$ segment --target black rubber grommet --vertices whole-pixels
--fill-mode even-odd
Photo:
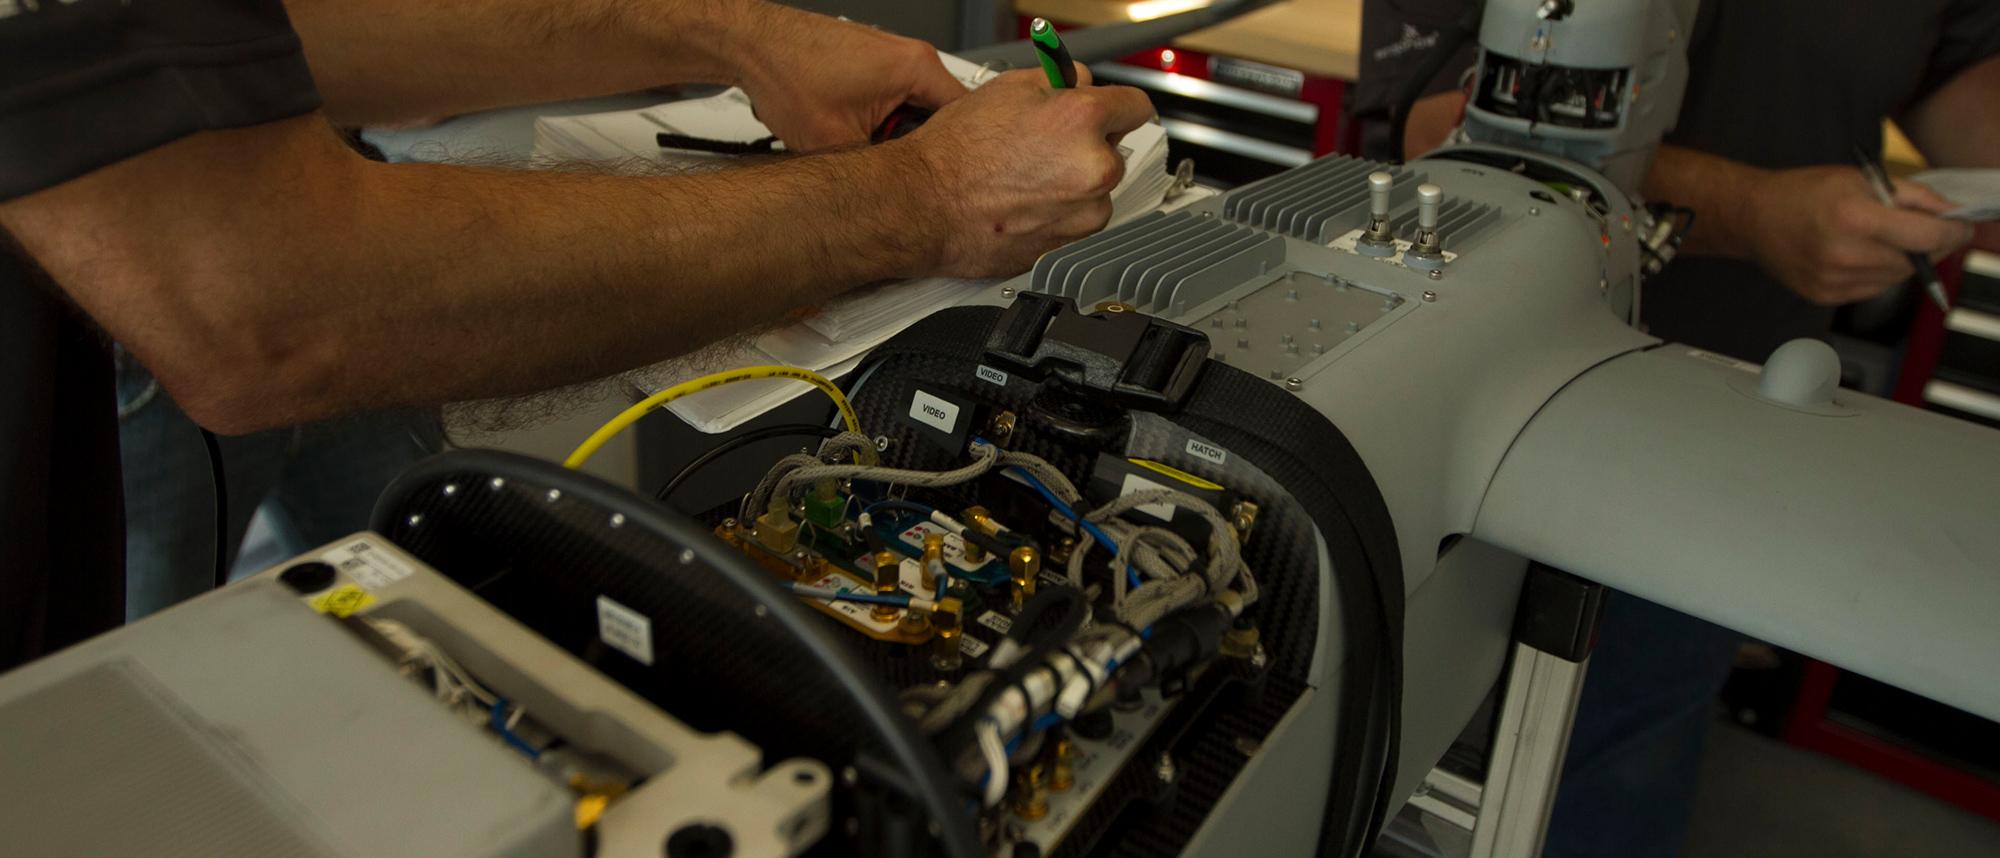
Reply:
[[[332,585],[336,577],[336,569],[323,561],[309,561],[292,565],[279,573],[279,580],[294,591],[302,595],[323,591]]]

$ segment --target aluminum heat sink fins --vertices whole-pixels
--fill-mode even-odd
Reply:
[[[1423,176],[1401,167],[1344,156],[1329,156],[1232,191],[1224,200],[1224,216],[1241,223],[1268,228],[1301,239],[1323,244],[1368,223],[1368,174],[1381,170],[1395,177],[1390,204],[1398,207],[1412,200]]]
[[[1101,302],[1115,301],[1152,314],[1178,313],[1198,305],[1279,265],[1285,258],[1285,240],[1278,234],[1225,221],[1206,213],[1181,212],[1169,214],[1155,213],[1044,255],[1032,269],[1033,290],[1071,298],[1085,312]]]

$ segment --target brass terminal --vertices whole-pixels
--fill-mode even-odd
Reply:
[[[1230,509],[1230,523],[1236,532],[1237,542],[1242,543],[1247,543],[1258,516],[1259,508],[1256,503],[1247,500],[1238,502]]]
[[[921,585],[925,595],[934,593],[938,585],[936,576],[943,571],[943,534],[928,531],[924,537],[921,564]]]
[[[932,664],[938,670],[948,672],[959,670],[961,663],[960,644],[962,601],[955,597],[947,597],[938,601],[930,619],[934,628]]]
[[[1066,736],[1051,743],[1052,747],[1050,769],[1049,788],[1056,792],[1066,792],[1074,786],[1074,748],[1069,738]]]
[[[1046,816],[1049,810],[1049,788],[1044,765],[1037,761],[1025,770],[1016,785],[1016,793],[1012,806],[1014,813],[1024,820],[1038,820]]]
[[[1040,554],[1031,546],[1019,546],[1011,552],[1008,560],[1012,583],[1013,606],[1016,611],[1020,611],[1026,600],[1034,596],[1036,583],[1041,566]]]
[[[874,554],[875,572],[875,589],[878,596],[894,596],[900,591],[900,580],[901,560],[899,555],[889,550],[883,550]],[[872,611],[873,618],[882,622],[897,622],[902,611],[893,605],[877,604]]]

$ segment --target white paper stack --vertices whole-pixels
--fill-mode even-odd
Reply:
[[[1910,180],[1927,185],[1943,197],[1957,204],[1957,208],[1944,213],[1943,217],[1974,223],[2000,220],[2000,169],[1959,168],[1931,170],[1912,176]]]
[[[932,278],[867,287],[815,308],[799,321],[761,334],[727,340],[690,355],[630,373],[627,378],[648,394],[699,375],[739,366],[776,363],[802,367],[831,376],[851,371],[867,351],[929,314],[976,298],[991,282]],[[660,148],[656,136],[663,131],[720,141],[747,142],[767,137],[768,129],[754,117],[748,97],[738,88],[714,96],[666,103],[639,110],[537,119],[534,154],[542,161],[622,162],[635,159],[697,168],[724,164],[728,157]],[[1158,122],[1150,122],[1122,138],[1119,148],[1126,161],[1126,175],[1113,191],[1113,226],[1151,211],[1160,206],[1172,180],[1166,169],[1167,137]],[[737,383],[676,401],[667,407],[679,417],[704,432],[724,432],[810,389],[793,381]],[[947,69],[971,88],[983,83],[990,72],[954,56],[939,54]]]

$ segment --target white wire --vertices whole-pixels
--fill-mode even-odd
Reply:
[[[989,770],[982,803],[988,807],[997,806],[1006,793],[1008,770],[1005,747],[999,735],[999,728],[990,720],[982,720],[976,730],[978,744]]]

